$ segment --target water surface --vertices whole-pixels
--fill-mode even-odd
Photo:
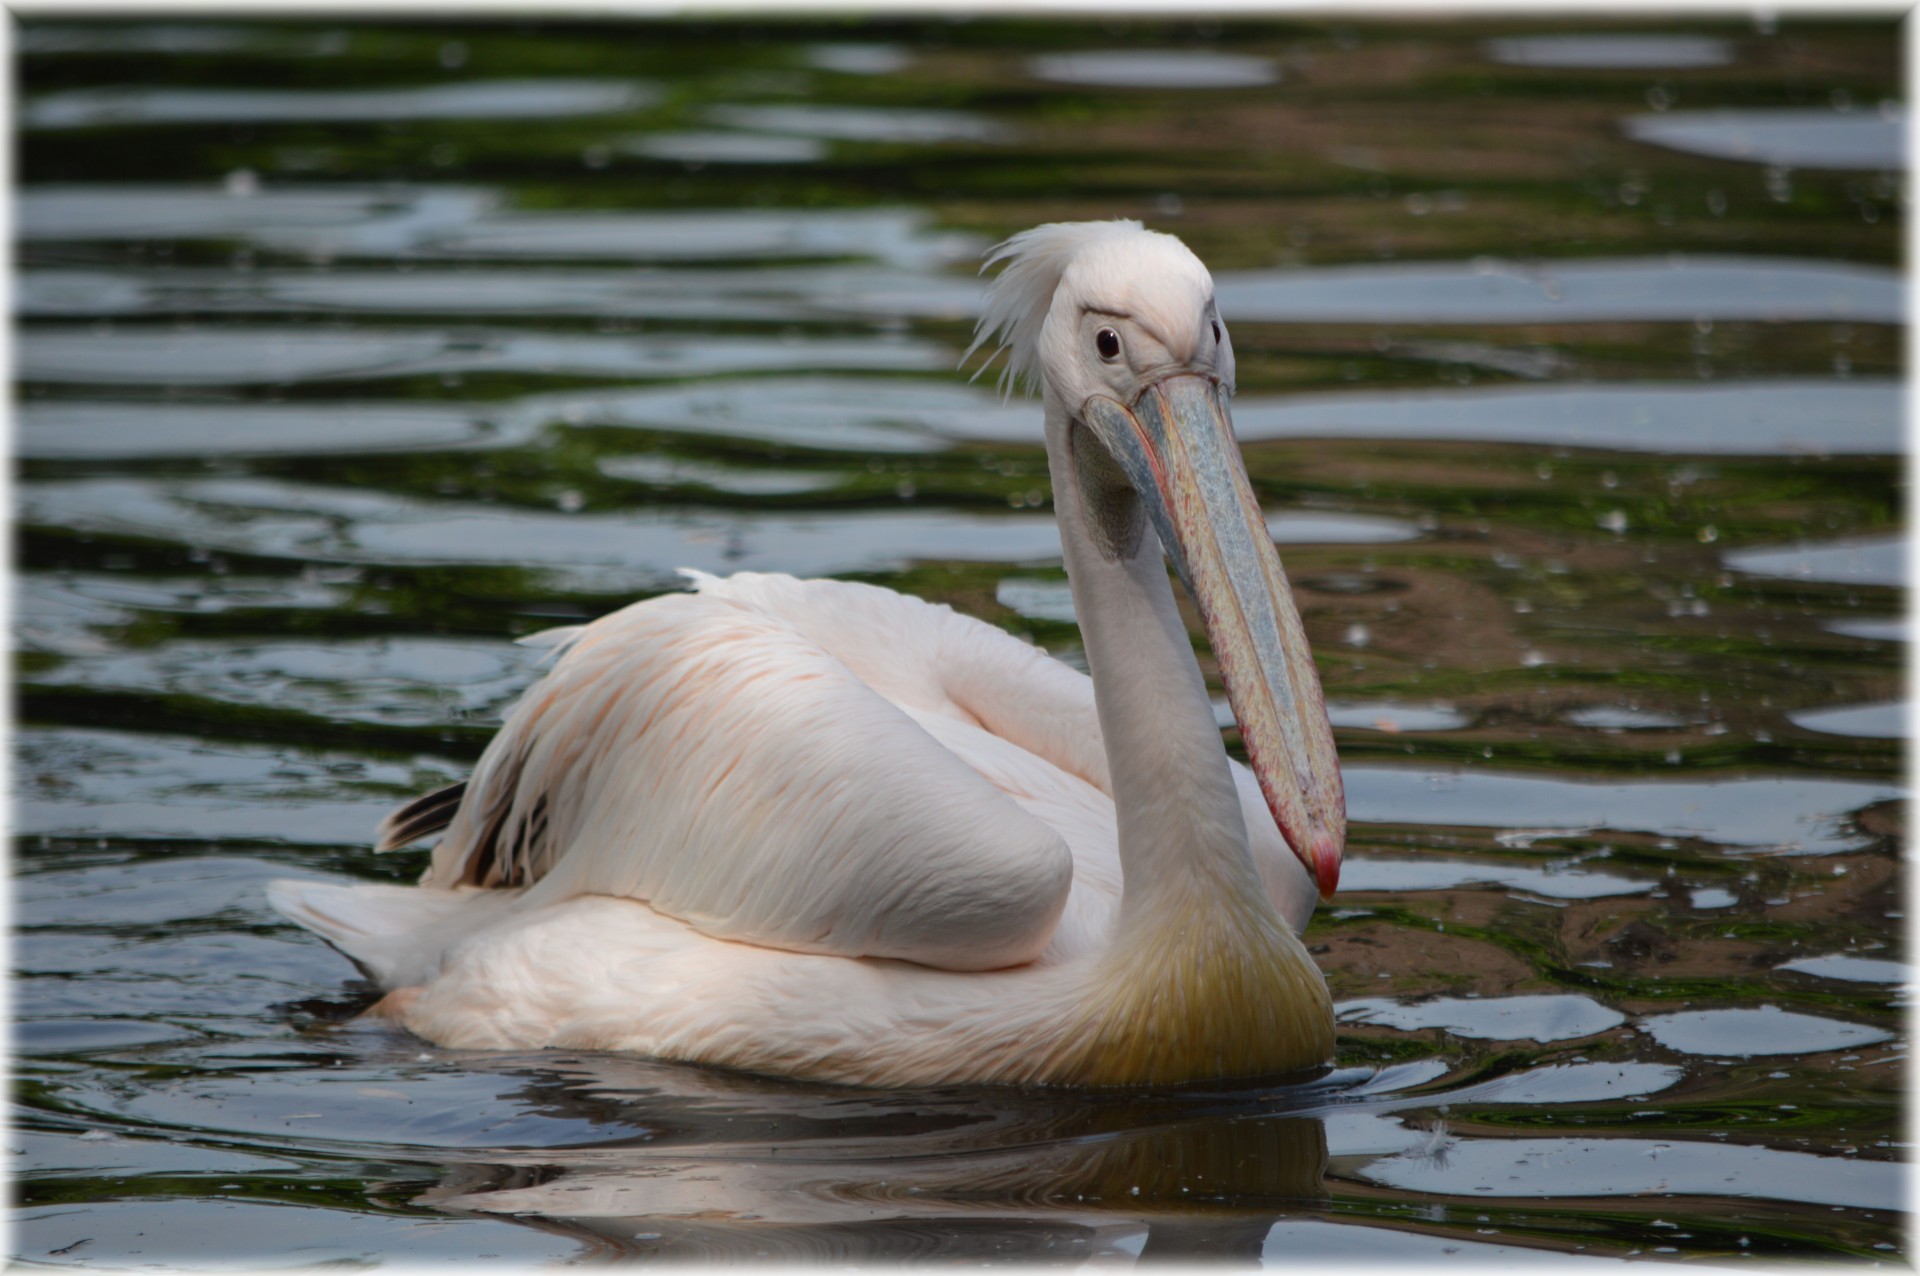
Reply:
[[[1064,21],[780,18],[683,24],[23,20],[19,25],[14,769],[15,1259],[68,1267],[599,1261],[1025,1262],[1687,1259],[1724,1267],[1790,1258],[1908,1261],[1906,1179],[1904,270],[1900,30],[1886,19],[1358,21],[1306,16]],[[599,1054],[448,1052],[358,1017],[375,995],[345,959],[266,909],[274,878],[410,880],[424,853],[371,854],[371,829],[397,801],[461,778],[539,660],[512,640],[682,586],[678,567],[845,575],[944,602],[1085,667],[1052,517],[1037,405],[960,371],[990,243],[1046,219],[1116,216],[1181,234],[1212,267],[1238,359],[1237,429],[1314,647],[1343,759],[1352,824],[1342,888],[1304,935],[1339,1008],[1337,1057],[1326,1075],[1142,1093],[846,1091]],[[1193,621],[1228,748],[1240,741]]]
[[[1730,41],[1719,37],[1688,35],[1576,34],[1504,38],[1487,41],[1487,53],[1497,61],[1529,67],[1630,69],[1653,68],[1687,69],[1720,66],[1735,60]]]
[[[1640,115],[1626,121],[1627,132],[1637,139],[1701,155],[1791,167],[1858,170],[1902,169],[1906,165],[1907,135],[1904,113],[1891,101],[1881,110],[1829,110],[1675,111],[1660,115]]]

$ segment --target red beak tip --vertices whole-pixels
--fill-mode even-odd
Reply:
[[[1342,863],[1343,840],[1322,831],[1319,836],[1314,837],[1311,842],[1307,859],[1317,883],[1322,900],[1331,899],[1337,890]]]

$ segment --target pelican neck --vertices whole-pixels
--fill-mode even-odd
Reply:
[[[1076,444],[1068,414],[1049,403],[1047,447],[1062,547],[1109,763],[1124,883],[1120,931],[1138,930],[1150,918],[1190,914],[1189,907],[1212,899],[1273,911],[1250,853],[1245,821],[1226,753],[1186,625],[1174,597],[1160,542],[1151,526],[1143,524],[1130,546],[1118,553],[1093,531],[1090,505],[1072,448],[1100,446],[1085,432]]]

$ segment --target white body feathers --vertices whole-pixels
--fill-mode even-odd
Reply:
[[[556,666],[524,694],[486,754],[419,887],[278,882],[273,904],[353,957],[383,987],[406,990],[387,1009],[419,1034],[448,1046],[609,1048],[855,1081],[921,1082],[968,1079],[1042,1080],[1019,1060],[1059,1048],[1059,1027],[1095,985],[1118,924],[1123,885],[1105,755],[1090,679],[1033,647],[950,609],[861,584],[744,574],[725,579],[695,574],[697,592],[653,598],[561,636]],[[465,884],[486,812],[506,803],[511,828],[540,795],[550,795],[545,837],[527,858],[540,874],[531,886]],[[1268,817],[1251,773],[1234,764],[1245,819],[1272,903],[1298,929],[1313,909],[1313,887]]]

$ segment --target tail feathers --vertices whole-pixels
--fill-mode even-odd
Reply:
[[[283,879],[267,884],[267,901],[279,914],[316,933],[355,962],[373,981],[388,989],[418,984],[433,976],[446,945],[465,934],[516,898],[519,892],[485,891],[467,888],[450,891],[400,885],[363,883],[345,884]]]
[[[395,850],[446,828],[451,822],[465,795],[468,782],[462,781],[424,795],[391,812],[377,828],[375,850],[381,852]]]

